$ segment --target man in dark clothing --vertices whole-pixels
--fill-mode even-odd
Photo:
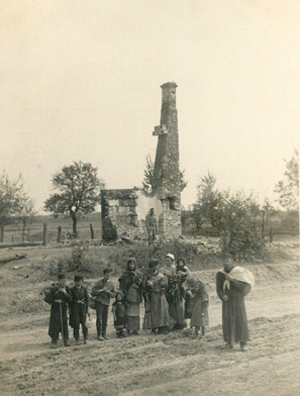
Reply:
[[[230,274],[234,266],[230,259],[225,259],[223,270],[219,271],[216,276],[216,290],[219,297],[222,302],[222,322],[223,338],[229,350],[233,348],[233,342],[240,342],[241,350],[244,351],[246,343],[249,338],[247,319],[244,296],[247,292],[248,284],[233,278]]]
[[[84,344],[86,344],[88,333],[88,329],[86,325],[86,317],[88,313],[89,296],[88,292],[87,287],[83,285],[83,275],[76,275],[74,280],[76,285],[71,288],[71,292],[72,300],[71,307],[70,324],[73,329],[73,333],[77,344],[79,343],[79,333],[80,323],[82,326],[82,330],[84,338]]]
[[[146,217],[145,222],[146,228],[148,235],[148,241],[149,245],[153,244],[153,243],[155,240],[157,232],[157,222],[156,218],[154,214],[154,210],[155,209],[151,208],[149,213]]]
[[[66,279],[64,274],[59,274],[58,277],[59,282],[52,285],[49,291],[45,297],[45,302],[51,305],[51,310],[49,327],[49,331],[48,333],[52,340],[52,348],[55,348],[59,337],[59,332],[61,332],[63,337],[65,346],[70,346],[68,341],[69,337],[68,324],[67,314],[68,304],[70,304],[72,300],[70,289],[66,285]]]
[[[96,283],[92,290],[92,296],[96,297],[95,302],[97,318],[96,324],[97,330],[97,340],[102,341],[107,340],[106,333],[107,324],[108,318],[108,313],[110,301],[110,298],[113,298],[115,295],[115,288],[113,283],[110,279],[112,268],[106,268],[103,272],[104,276],[101,280]]]

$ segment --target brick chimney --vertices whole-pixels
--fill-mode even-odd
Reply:
[[[179,148],[178,121],[176,105],[176,91],[177,85],[173,82],[169,82],[162,85],[162,101],[160,125],[154,128],[153,136],[158,136],[158,140],[154,168],[154,174],[156,182],[155,191],[157,198],[161,200],[164,212],[160,224],[164,235],[169,227],[166,223],[166,219],[171,220],[172,217],[178,223],[178,215],[180,220],[181,204],[180,183],[179,160]],[[178,232],[178,224],[176,234],[181,234],[181,225]],[[169,224],[171,228],[173,224]]]

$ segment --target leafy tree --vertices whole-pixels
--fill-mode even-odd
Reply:
[[[84,163],[80,161],[68,166],[64,166],[61,171],[58,172],[53,176],[52,181],[53,188],[59,191],[51,195],[45,202],[44,206],[45,210],[51,212],[55,215],[60,214],[66,214],[70,216],[73,222],[73,234],[77,237],[77,223],[79,216],[93,213],[100,202],[100,189],[104,187],[104,181],[97,177],[97,168],[92,167],[91,163]]]
[[[197,228],[200,228],[203,223],[207,222],[209,223],[220,232],[222,227],[220,222],[221,220],[222,214],[221,210],[222,206],[222,197],[220,193],[215,187],[216,179],[209,171],[208,174],[201,177],[199,185],[197,187],[197,200],[194,206],[193,212],[196,225],[198,224]]]
[[[263,203],[261,207],[262,223],[262,235],[264,238],[265,232],[265,225],[268,226],[269,224],[269,219],[275,214],[275,210],[273,206],[268,198],[265,198]]]
[[[22,175],[21,175],[15,180],[10,180],[8,176],[4,170],[0,178],[0,226],[1,228],[0,241],[3,242],[4,234],[4,227],[9,224],[13,223],[16,219],[19,210],[21,197],[24,193],[23,189],[24,185]]]
[[[149,196],[155,190],[156,184],[155,186],[154,167],[154,163],[149,153],[146,157],[146,165],[144,171],[144,179],[142,183],[143,187],[143,191],[146,196]]]
[[[299,153],[295,148],[293,157],[289,161],[285,160],[286,164],[286,170],[284,173],[285,178],[277,183],[275,190],[279,195],[278,201],[281,206],[289,211],[299,212]]]
[[[228,191],[221,193],[221,233],[220,243],[223,251],[226,251],[233,255],[236,261],[245,260],[252,260],[254,257],[261,256],[264,244],[264,242],[261,230],[260,207],[256,200],[252,194],[248,196],[242,191],[232,194]]]
[[[144,178],[142,182],[143,187],[142,189],[145,195],[147,196],[151,196],[156,189],[157,185],[157,181],[155,176],[154,173],[154,163],[149,153],[146,157],[146,165],[144,171]],[[181,171],[179,171],[179,175],[175,175],[173,174],[168,177],[172,179],[172,183],[177,181],[179,176],[180,190],[181,193],[186,187],[188,183],[185,179],[185,170]]]
[[[220,191],[216,187],[216,179],[209,171],[208,174],[202,177],[198,186],[197,200],[194,206],[194,219],[203,223],[207,222],[219,232],[220,236],[220,243],[222,250],[228,252],[234,256],[237,261],[245,259],[250,260],[254,257],[262,254],[262,249],[264,244],[261,231],[261,214],[260,207],[253,195],[251,194],[247,196],[242,190],[234,194],[229,190]]]

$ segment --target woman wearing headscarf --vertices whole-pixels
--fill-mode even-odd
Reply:
[[[144,279],[144,291],[147,296],[148,306],[148,312],[146,311],[144,322],[144,328],[151,328],[153,334],[157,330],[160,334],[169,331],[170,320],[168,303],[165,296],[165,292],[167,287],[167,279],[158,269],[159,261],[155,259],[151,259],[148,265],[149,270]]]
[[[136,261],[134,258],[130,258],[127,263],[125,270],[119,279],[119,287],[124,295],[124,299],[126,304],[126,315],[128,335],[132,330],[134,334],[138,334],[138,330],[140,330],[140,304],[142,301],[142,294],[141,290],[142,284],[142,277],[140,273],[136,270]]]

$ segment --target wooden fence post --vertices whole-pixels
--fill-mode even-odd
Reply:
[[[47,225],[48,224],[44,223],[43,228],[43,246],[46,246],[47,244]]]
[[[94,239],[94,232],[92,224],[90,223],[91,238],[93,241]]]
[[[270,239],[270,243],[274,242],[273,241],[273,227],[270,227],[269,235]]]
[[[57,243],[60,243],[61,241],[61,237],[62,227],[60,226],[58,226],[57,241]]]

